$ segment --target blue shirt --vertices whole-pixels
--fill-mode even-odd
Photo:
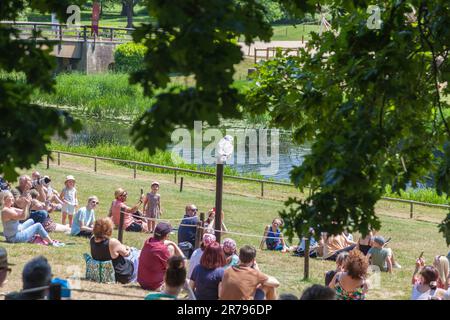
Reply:
[[[185,241],[190,242],[194,247],[195,245],[196,227],[184,226],[182,225],[192,225],[196,226],[196,225],[198,221],[198,216],[189,217],[188,215],[185,215],[179,226],[178,231],[178,243],[185,242]]]
[[[197,265],[194,269],[191,276],[191,280],[195,282],[195,290],[194,292],[197,300],[218,300],[218,288],[219,284],[222,280],[224,273],[224,268],[207,269],[201,265]]]
[[[80,222],[82,221],[84,225],[85,226],[89,226],[93,224],[95,220],[95,214],[94,210],[87,210],[87,208],[85,207],[81,207],[74,216],[73,222],[71,230],[71,235],[77,235],[81,232],[81,227]]]

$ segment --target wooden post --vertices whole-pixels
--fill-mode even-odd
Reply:
[[[203,227],[204,227],[205,214],[206,213],[202,212],[200,214],[200,220],[197,222],[196,227],[195,247],[195,249],[199,248],[201,243],[204,231]]]
[[[177,172],[175,169],[174,174],[174,182],[176,185],[177,181]]]
[[[257,59],[257,50],[255,46],[254,51],[254,62],[256,65]]]
[[[214,225],[216,240],[219,244],[221,240],[222,222],[222,204],[223,186],[224,164],[219,162],[216,165],[216,187],[215,210],[215,216]]]
[[[137,164],[134,164],[134,171],[133,169],[134,173],[133,174],[133,178],[136,179],[137,169]]]
[[[49,291],[49,299],[52,300],[61,300],[61,284],[50,284]]]
[[[113,41],[113,39],[114,29],[112,28],[110,28],[110,33],[111,31],[110,36],[110,40]]]
[[[51,168],[50,167],[50,157],[48,153],[47,155],[47,169]]]
[[[120,217],[119,226],[118,235],[118,239],[122,244],[123,242],[123,235],[124,219],[124,214],[126,214],[122,211],[124,210],[120,210]]]
[[[261,182],[261,197],[264,197],[264,182]]]
[[[183,183],[184,179],[185,178],[181,177],[180,182],[180,192],[182,192],[183,188]]]
[[[83,38],[86,43],[87,40],[87,27],[85,26],[83,26]]]
[[[60,152],[58,152],[58,166],[60,166]]]
[[[269,58],[269,47],[267,47],[266,50],[266,59],[268,62]]]
[[[97,159],[98,158],[94,157],[94,172],[97,172]]]
[[[410,217],[412,220],[413,216],[413,202],[410,202]]]
[[[308,280],[309,278],[309,263],[310,245],[310,238],[304,238],[305,239],[305,243],[304,262],[304,280]]]
[[[63,39],[63,35],[62,26],[60,23],[59,28],[59,37],[60,43],[61,43]]]

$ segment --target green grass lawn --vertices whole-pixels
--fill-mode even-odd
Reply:
[[[315,24],[304,25],[273,25],[273,36],[271,40],[276,41],[302,41],[302,35],[304,40],[308,40],[311,38],[310,33],[319,31],[319,25]]]
[[[136,202],[140,188],[149,189],[150,182],[155,179],[160,180],[163,214],[162,219],[179,219],[183,216],[185,204],[195,203],[201,212],[205,212],[214,206],[214,180],[189,176],[185,178],[183,191],[179,192],[179,184],[175,184],[173,174],[158,174],[146,172],[138,172],[137,179],[133,179],[133,170],[117,166],[108,162],[97,161],[97,173],[93,173],[93,161],[89,159],[77,158],[62,155],[60,167],[52,161],[49,171],[41,164],[36,167],[41,173],[52,176],[54,187],[59,190],[62,186],[65,175],[72,174],[76,176],[80,202],[83,206],[89,195],[94,194],[99,197],[100,206],[96,213],[97,218],[106,216],[116,188],[120,186],[128,189],[130,202]],[[448,250],[434,220],[442,219],[445,213],[426,209],[417,210],[415,219],[408,219],[408,209],[398,204],[384,201],[378,205],[377,211],[380,215],[382,222],[381,234],[392,238],[391,246],[403,268],[391,274],[382,274],[381,288],[369,292],[368,299],[408,299],[410,294],[410,278],[413,271],[415,258],[423,251],[428,262],[437,254],[446,254]],[[258,197],[260,185],[237,181],[225,181],[223,198],[226,224],[230,231],[248,234],[256,236],[244,236],[228,235],[236,240],[239,246],[246,244],[258,246],[264,226],[272,220],[283,207],[283,199],[298,193],[293,188],[274,186],[265,190],[265,198]],[[52,266],[53,276],[65,278],[73,274],[76,269],[83,278],[85,269],[82,254],[89,251],[88,240],[60,234],[52,234],[53,238],[68,243],[66,247],[56,248],[27,244],[6,244],[1,236],[1,245],[7,248],[11,263],[15,264],[7,284],[0,290],[7,292],[20,289],[21,283],[21,271],[25,263],[34,256],[41,254],[47,257]],[[263,272],[274,276],[282,283],[278,292],[300,294],[305,288],[313,283],[323,283],[323,273],[335,267],[334,263],[312,259],[310,263],[310,281],[303,281],[303,259],[289,255],[258,249],[257,260]],[[128,285],[114,285],[98,284],[82,280],[81,285],[82,289],[125,294],[142,297],[147,293],[134,284]],[[147,237],[145,234],[124,233],[124,244],[140,248]],[[72,295],[77,299],[118,299],[119,297],[77,292]],[[52,218],[58,222],[61,217],[53,213]],[[171,221],[175,226],[178,221]],[[174,234],[171,239],[177,239]]]

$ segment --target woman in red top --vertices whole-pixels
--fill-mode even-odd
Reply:
[[[172,228],[169,223],[161,222],[155,227],[154,236],[150,238],[145,242],[139,258],[138,277],[137,281],[143,289],[149,290],[160,291],[164,281],[164,277],[167,267],[167,262],[171,255],[184,256],[180,248],[173,242],[168,240]]]
[[[125,214],[124,215],[124,224],[123,226],[126,231],[137,232],[148,232],[147,224],[131,215],[136,214],[136,213],[143,202],[143,196],[136,205],[132,207],[128,207],[125,203],[127,199],[127,193],[123,188],[118,188],[115,192],[115,200],[112,202],[108,217],[111,217],[116,227],[118,227],[120,223],[120,211],[123,210]]]

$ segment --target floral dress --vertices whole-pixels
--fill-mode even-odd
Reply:
[[[365,282],[364,279],[360,287],[353,291],[346,291],[341,285],[339,281],[340,279],[340,275],[336,277],[335,289],[336,293],[336,299],[339,300],[365,300],[365,295],[364,290]]]

